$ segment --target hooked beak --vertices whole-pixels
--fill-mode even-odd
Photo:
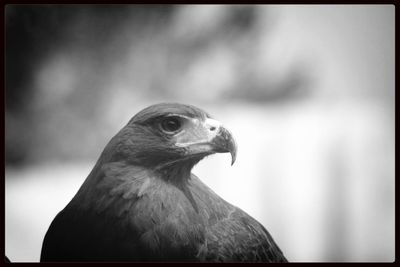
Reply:
[[[186,148],[186,153],[190,155],[208,155],[216,153],[230,153],[232,158],[231,165],[233,165],[236,159],[237,150],[237,146],[235,141],[231,133],[217,121],[212,119],[207,118],[204,122],[198,123],[194,130],[189,134],[178,139],[176,145]],[[190,142],[187,141],[189,136]]]
[[[228,153],[228,151],[231,155],[231,165],[233,165],[236,159],[237,147],[236,143],[232,135],[226,128],[222,127],[220,127],[218,132],[216,136],[210,141],[210,144],[213,149],[213,152],[220,153]]]

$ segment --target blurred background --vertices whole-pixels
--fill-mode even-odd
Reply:
[[[233,133],[239,147],[237,161],[231,168],[229,155],[221,154],[210,157],[198,164],[194,171],[206,184],[228,201],[238,206],[257,219],[267,228],[290,261],[394,261],[394,121],[395,9],[394,5],[93,5],[6,5],[5,176],[6,193],[5,212],[6,255],[14,262],[39,262],[42,240],[52,219],[72,198],[90,171],[107,142],[139,110],[157,102],[183,102],[201,107],[226,125]]]

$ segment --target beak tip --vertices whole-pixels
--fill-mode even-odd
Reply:
[[[236,148],[235,150],[231,152],[231,156],[232,160],[231,161],[231,166],[233,166],[234,162],[235,164],[236,158]]]

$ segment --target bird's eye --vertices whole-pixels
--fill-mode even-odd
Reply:
[[[178,118],[174,117],[164,119],[161,123],[161,128],[164,132],[168,133],[172,133],[176,132],[181,129],[182,123],[181,125],[181,121]]]

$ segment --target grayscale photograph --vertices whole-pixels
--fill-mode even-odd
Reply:
[[[9,4],[4,7],[5,23],[5,262],[228,262],[251,263],[324,262],[395,262],[395,5],[306,5],[84,4]]]

